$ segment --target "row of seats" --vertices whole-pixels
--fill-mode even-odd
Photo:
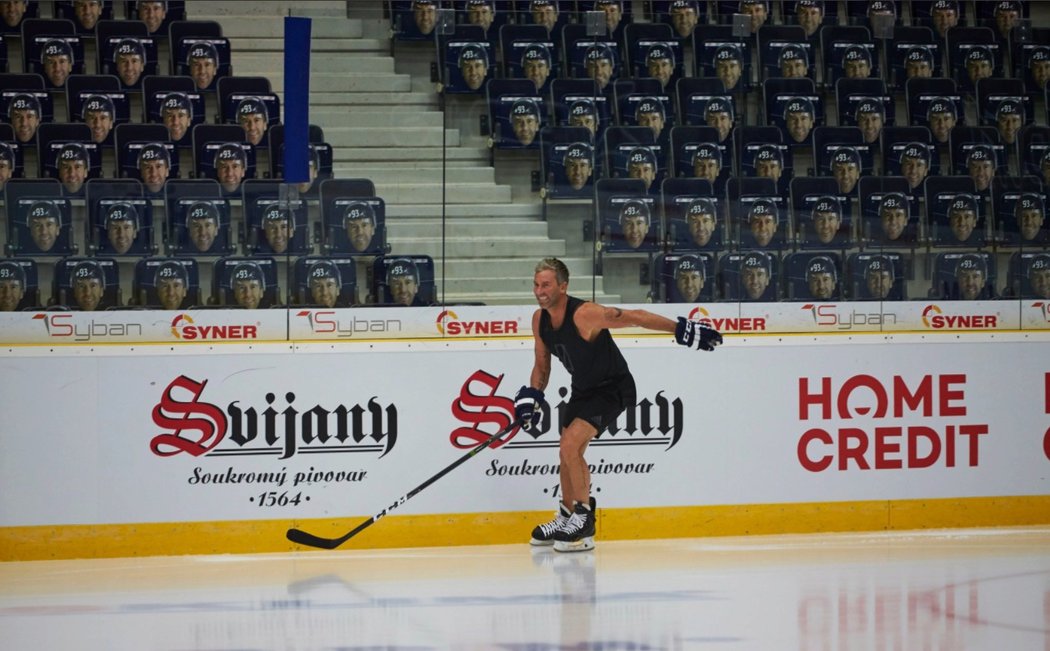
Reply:
[[[486,90],[487,121],[493,146],[498,149],[535,149],[535,134],[546,126],[588,126],[597,140],[610,126],[646,126],[652,130],[655,141],[666,142],[675,126],[713,126],[719,130],[717,143],[725,143],[733,126],[766,125],[777,127],[776,140],[795,149],[812,148],[816,129],[827,126],[854,127],[860,130],[859,142],[876,147],[885,127],[926,128],[930,145],[947,146],[952,128],[968,125],[984,144],[993,144],[1013,150],[1021,129],[1030,125],[1047,126],[1045,117],[1013,79],[982,79],[974,106],[975,122],[967,120],[967,102],[951,79],[909,79],[903,105],[906,116],[898,116],[898,101],[881,80],[840,80],[834,103],[837,120],[831,120],[823,100],[809,80],[769,79],[760,90],[741,98],[727,92],[719,79],[679,79],[671,92],[664,92],[653,79],[619,80],[613,84],[611,95],[596,94],[590,80],[555,79],[547,96],[536,93],[528,80],[492,80]],[[762,107],[758,119],[749,118],[744,108],[752,98]]]
[[[651,298],[657,302],[764,301],[802,301],[875,300],[896,301],[908,299],[906,279],[911,275],[915,257],[900,251],[871,251],[854,253],[844,257],[834,252],[793,253],[782,258],[765,250],[732,252],[719,256],[707,253],[678,253],[661,255],[653,260]],[[1009,258],[1008,279],[999,293],[995,256],[987,252],[944,252],[936,256],[933,263],[932,282],[923,298],[943,300],[987,300],[999,297],[1050,299],[1050,252],[1017,252]]]
[[[6,254],[15,257],[47,258],[69,256],[79,252],[106,257],[138,258],[164,251],[166,255],[195,257],[231,255],[238,252],[247,255],[299,256],[319,252],[327,255],[376,256],[387,253],[385,204],[370,181],[363,179],[328,179],[319,184],[318,207],[312,210],[305,196],[289,197],[278,181],[246,181],[240,189],[240,207],[235,207],[216,181],[203,179],[166,182],[162,199],[163,213],[157,214],[155,200],[137,180],[92,180],[87,183],[82,218],[56,181],[39,180],[11,181],[7,187]],[[74,232],[77,221],[83,224],[83,233]]]
[[[592,34],[585,24],[571,23],[555,33],[540,25],[504,24],[494,45],[481,26],[462,24],[435,39],[445,93],[478,93],[489,78],[531,79],[539,92],[545,92],[551,79],[592,77],[603,92],[612,80],[627,78],[654,78],[665,88],[687,76],[721,78],[731,93],[772,78],[805,78],[831,89],[841,79],[885,79],[891,88],[900,88],[911,77],[946,77],[957,81],[964,92],[973,93],[978,80],[989,77],[1011,77],[1022,81],[1027,94],[1041,94],[1050,65],[1046,28],[1025,28],[1024,38],[1005,38],[989,27],[953,26],[942,37],[929,27],[898,27],[891,38],[877,38],[867,26],[824,25],[811,36],[799,25],[763,25],[750,37],[742,36],[730,26],[713,24],[696,25],[690,39],[680,40],[670,25],[652,22],[627,24],[620,37],[603,29],[601,34]]]
[[[394,306],[418,306],[432,304],[436,301],[433,260],[427,256],[377,256],[368,269],[368,296],[358,297],[357,259],[338,256],[309,256],[297,258],[291,265],[288,278],[291,288],[286,297],[282,291],[278,259],[268,256],[222,257],[209,264],[212,279],[210,296],[205,296],[200,283],[202,262],[193,258],[151,257],[141,259],[135,265],[130,297],[125,304],[117,259],[101,257],[71,257],[61,259],[51,265],[51,296],[42,300],[38,280],[40,263],[31,259],[0,259],[0,311],[56,309],[88,311],[128,308],[179,310],[206,307],[261,309],[287,305],[329,308],[354,306],[363,303]]]
[[[69,76],[88,73],[87,58],[90,50],[93,57],[95,73],[115,76],[120,81],[120,88],[132,91],[139,91],[143,77],[167,74],[190,76],[199,92],[215,91],[216,80],[230,75],[232,70],[230,40],[223,35],[219,23],[212,21],[174,21],[169,24],[167,39],[149,33],[146,23],[135,20],[115,21],[99,21],[91,37],[78,34],[73,21],[58,19],[26,19],[21,23],[20,53],[22,72],[41,75],[49,91],[58,91],[64,87]],[[160,70],[159,50],[167,40],[168,70]],[[8,72],[7,59],[3,58],[4,72]],[[3,40],[5,53],[8,37]]]
[[[41,11],[42,6],[50,6],[52,10],[50,18],[68,20],[74,23],[78,35],[93,37],[100,22],[116,19],[138,20],[145,24],[150,35],[165,35],[171,22],[186,19],[185,0],[126,0],[119,2],[108,0],[55,0],[45,3],[35,0],[5,0],[0,17],[0,35],[21,33],[22,24],[26,20],[44,18]]]
[[[596,189],[596,212],[600,223],[599,238],[603,254],[697,251],[717,252],[744,249],[787,250],[912,249],[929,247],[961,249],[1047,249],[1050,245],[1050,226],[1046,219],[1044,194],[1038,181],[1005,177],[995,179],[992,205],[999,211],[990,213],[968,177],[937,177],[929,180],[924,210],[908,192],[906,179],[898,177],[864,177],[860,182],[859,200],[854,202],[837,195],[835,180],[801,176],[793,181],[789,202],[776,195],[772,182],[742,184],[734,189],[735,197],[724,199],[710,195],[708,182],[691,179],[664,180],[659,196],[647,195],[640,180],[599,180]]]
[[[636,22],[658,23],[671,27],[678,39],[689,39],[698,26],[732,24],[736,15],[745,14],[747,29],[753,33],[768,25],[797,25],[804,30],[805,38],[813,38],[823,26],[842,25],[875,27],[884,21],[896,27],[918,26],[931,28],[943,39],[950,28],[958,26],[988,26],[1004,40],[1012,29],[1030,18],[1028,2],[1013,0],[872,0],[675,0],[653,0],[642,4],[642,12],[636,13],[632,2],[618,0],[390,0],[387,7],[395,37],[400,40],[429,40],[458,24],[481,27],[489,39],[495,39],[503,25],[536,25],[556,34],[569,25],[584,23],[588,12],[603,12],[599,25],[608,34],[621,36],[626,27]],[[441,9],[451,11],[451,19],[442,19]]]
[[[168,179],[211,179],[219,182],[226,196],[238,196],[243,181],[257,178],[279,179],[284,177],[284,128],[279,124],[270,128],[267,146],[255,145],[245,140],[245,131],[241,126],[200,124],[186,130],[185,147],[168,139],[168,130],[161,124],[122,124],[113,129],[113,145],[108,147],[92,140],[90,126],[82,124],[51,123],[40,125],[35,137],[39,151],[27,148],[11,137],[12,128],[0,123],[0,167],[6,168],[0,175],[0,191],[7,179],[39,178],[60,180],[66,196],[80,198],[84,196],[86,182],[105,177],[142,181],[150,196],[160,196]],[[323,141],[323,131],[314,127],[308,149],[309,180],[299,185],[300,193],[315,195],[318,182],[333,177],[333,148]],[[25,159],[31,152],[36,158],[33,173],[29,175]],[[105,175],[104,164],[109,156],[113,170]]]

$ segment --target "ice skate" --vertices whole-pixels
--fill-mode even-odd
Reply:
[[[551,546],[554,542],[554,535],[558,531],[568,522],[572,514],[563,503],[559,503],[558,511],[555,518],[548,522],[538,525],[533,529],[530,544],[536,546]]]
[[[577,503],[571,516],[566,524],[554,533],[554,550],[560,552],[575,552],[588,551],[594,549],[595,521],[595,511],[584,504]]]

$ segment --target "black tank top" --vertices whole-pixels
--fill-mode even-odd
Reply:
[[[560,360],[572,378],[571,384],[574,391],[584,391],[605,385],[616,384],[624,377],[629,375],[629,369],[625,360],[607,329],[601,330],[593,342],[586,341],[579,333],[574,322],[574,313],[585,302],[569,295],[564,321],[557,331],[552,326],[550,314],[546,309],[541,311],[539,334],[541,339],[554,356]]]

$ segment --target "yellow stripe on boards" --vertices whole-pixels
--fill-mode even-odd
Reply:
[[[1036,525],[1050,524],[1050,495],[1026,496],[746,505],[727,505],[616,509],[599,508],[598,540],[617,540],[799,533],[844,532]],[[336,519],[39,526],[0,528],[0,561],[54,560],[58,559],[283,552],[308,549],[290,543],[285,537],[286,528],[294,525],[321,536],[338,537],[360,524],[366,517]],[[526,545],[533,526],[552,517],[552,512],[528,512],[387,516],[339,548],[343,550],[520,543]]]

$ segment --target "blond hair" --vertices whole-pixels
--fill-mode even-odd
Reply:
[[[560,260],[553,257],[542,259],[537,265],[534,273],[539,273],[542,271],[549,270],[555,273],[556,279],[559,284],[567,283],[569,279],[569,272],[567,266]]]

